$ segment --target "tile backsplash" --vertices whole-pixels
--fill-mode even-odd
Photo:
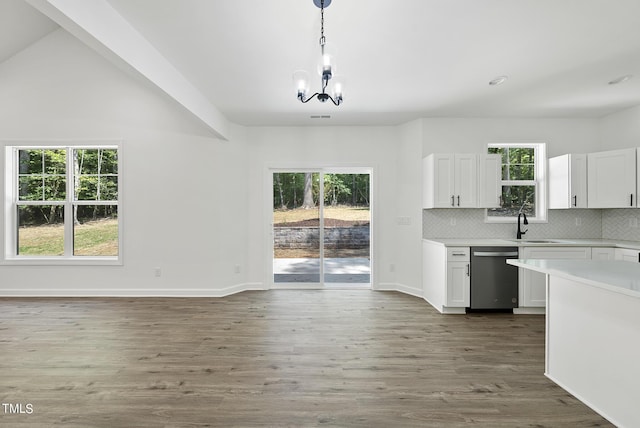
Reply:
[[[613,209],[603,210],[602,221],[602,234],[603,238],[608,239],[621,240],[640,241],[640,209],[632,208],[626,209]]]
[[[587,239],[598,238],[622,240],[640,241],[640,209],[609,209],[605,210],[587,209],[577,210],[548,210],[548,223],[531,223],[524,227],[529,230],[525,236],[529,239],[544,238]],[[431,209],[423,211],[422,221],[423,229],[423,238],[486,238],[511,239],[516,237],[517,224],[513,223],[505,224],[485,223],[485,209]]]
[[[485,209],[430,209],[423,211],[423,238],[482,238],[515,239],[517,228],[515,223],[502,224],[485,223]],[[600,210],[549,210],[548,217],[548,223],[531,223],[523,227],[529,230],[525,237],[530,239],[541,238],[568,238],[585,239],[602,237],[602,215]]]

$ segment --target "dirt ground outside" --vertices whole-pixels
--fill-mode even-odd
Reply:
[[[369,258],[370,254],[369,249],[324,249],[324,258]],[[312,250],[310,249],[280,249],[276,248],[274,251],[274,258],[319,258],[319,249]]]

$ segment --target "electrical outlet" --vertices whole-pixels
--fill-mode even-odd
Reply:
[[[630,218],[629,219],[629,227],[633,228],[637,228],[638,226],[638,218],[634,217]]]
[[[456,224],[456,219],[453,217],[451,217],[450,220],[450,224],[451,226],[455,226]]]
[[[578,217],[576,217],[575,220],[575,226],[582,226],[582,218]]]
[[[161,273],[161,269],[160,267],[156,267],[155,269],[154,267],[154,273],[155,277],[161,277],[162,271]]]
[[[403,216],[397,218],[397,224],[399,225],[403,225],[408,226],[406,225],[411,225],[411,217]]]
[[[236,264],[234,268],[234,272],[237,274],[239,274],[241,271],[241,266],[238,264]]]
[[[395,272],[395,263],[394,265],[393,263],[389,265],[389,271],[391,272]]]

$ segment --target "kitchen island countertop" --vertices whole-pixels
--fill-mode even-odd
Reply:
[[[594,286],[640,299],[640,264],[616,260],[572,260],[556,259],[552,260],[536,259],[511,259],[506,263],[519,267],[550,275],[555,275],[567,279],[580,282],[584,284]]]

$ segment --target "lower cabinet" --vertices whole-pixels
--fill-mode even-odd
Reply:
[[[592,260],[614,260],[615,249],[611,247],[592,247],[592,254],[591,256]]]
[[[519,285],[520,307],[545,307],[546,303],[546,277],[543,273],[534,272],[530,270],[519,269]],[[591,247],[523,247],[520,251],[520,259],[591,259]]]
[[[451,307],[460,307],[465,308],[470,306],[470,247],[454,247],[448,249],[446,283],[446,306]]]
[[[423,297],[441,313],[465,313],[467,308],[470,304],[470,247],[446,247],[440,244],[427,241],[423,241]]]
[[[616,260],[620,260],[632,262],[636,262],[636,263],[640,262],[640,250],[619,248],[615,248],[614,259]]]

